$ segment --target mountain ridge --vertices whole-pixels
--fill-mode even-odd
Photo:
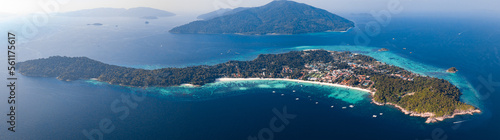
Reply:
[[[321,32],[336,31],[346,31],[354,26],[354,22],[351,21],[322,9],[317,8],[303,3],[299,3],[292,1],[273,1],[263,6],[245,9],[232,14],[224,15],[207,20],[200,20],[176,27],[169,31],[172,33],[187,33],[210,34],[244,34],[253,35],[276,34],[297,34]]]
[[[198,19],[207,20],[213,19],[218,17],[233,14],[250,8],[246,7],[237,7],[239,8],[229,9],[221,9],[204,14],[200,15],[197,17]]]

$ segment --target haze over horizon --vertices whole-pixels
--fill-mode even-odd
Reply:
[[[59,2],[58,12],[64,12],[105,7],[116,8],[150,7],[163,10],[179,14],[202,14],[222,8],[253,7],[265,5],[273,0],[184,0],[182,1],[174,0],[108,0],[104,1],[100,0],[20,0],[16,1],[6,1],[0,7],[0,13],[21,14],[26,14],[39,12],[43,12],[42,3]],[[496,13],[500,12],[500,10],[496,7],[500,6],[500,1],[490,0],[479,0],[475,1],[465,0],[405,0],[351,0],[347,1],[343,0],[317,0],[313,1],[301,0],[293,0],[297,2],[304,3],[336,13],[362,13],[387,9],[389,3],[393,2],[400,3],[403,8],[405,13],[426,13],[430,12],[435,13]]]

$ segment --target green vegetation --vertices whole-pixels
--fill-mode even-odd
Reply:
[[[198,85],[202,85],[213,82],[218,78],[225,77],[232,77],[247,78],[254,77],[277,78],[284,78],[286,77],[294,79],[300,78],[303,74],[303,70],[305,65],[310,62],[332,62],[352,54],[349,52],[336,52],[336,55],[331,55],[331,53],[326,51],[311,51],[307,52],[297,51],[293,51],[285,54],[261,54],[255,60],[249,61],[231,61],[224,63],[211,66],[194,66],[183,68],[166,68],[154,70],[147,70],[121,67],[102,63],[85,57],[64,57],[58,56],[41,59],[27,61],[18,64],[20,73],[28,76],[51,77],[56,77],[61,80],[71,81],[72,80],[96,78],[101,81],[128,86],[135,86],[139,87],[146,86],[174,86],[188,83]],[[331,65],[340,68],[349,68],[346,62],[337,62]],[[291,70],[288,72],[282,72],[285,67]]]
[[[262,54],[252,61],[232,61],[210,66],[205,65],[180,68],[166,68],[154,70],[148,70],[128,68],[106,64],[84,57],[62,57],[58,56],[18,63],[20,73],[27,76],[56,77],[61,80],[72,80],[96,78],[100,81],[118,85],[141,87],[148,86],[156,86],[160,87],[180,85],[186,83],[201,85],[213,82],[218,78],[226,77],[237,78],[253,78],[257,77],[272,78],[285,78],[307,80],[311,78],[324,82],[328,80],[333,83],[338,83],[376,90],[374,100],[383,103],[394,103],[410,111],[421,113],[428,112],[434,113],[438,116],[450,115],[455,111],[474,109],[474,107],[459,101],[459,98],[462,94],[458,88],[446,80],[430,77],[421,76],[410,72],[398,67],[384,64],[368,56],[354,54],[350,52],[339,52],[320,50],[313,51],[294,51],[282,54]],[[334,79],[324,79],[334,74],[338,76]]]
[[[355,26],[353,22],[331,13],[325,10],[316,8],[308,5],[291,1],[274,1],[266,5],[260,7],[250,8],[238,8],[231,11],[225,11],[217,17],[212,12],[213,18],[206,20],[195,21],[188,24],[173,28],[170,32],[175,33],[193,33],[216,34],[245,34],[260,35],[277,33],[275,34],[296,34],[320,32],[331,31],[345,31]]]
[[[419,113],[431,112],[436,113],[437,116],[450,115],[457,109],[462,109],[466,110],[475,108],[473,106],[467,105],[459,101],[461,94],[460,90],[458,88],[447,81],[442,79],[427,77],[417,77],[412,81],[404,80],[400,78],[387,76],[388,75],[377,75],[370,78],[375,82],[374,86],[377,90],[373,100],[383,103],[393,103],[399,105],[407,110],[413,111]],[[409,94],[413,92],[413,95]]]

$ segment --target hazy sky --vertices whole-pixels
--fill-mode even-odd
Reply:
[[[150,7],[164,10],[180,14],[186,13],[199,14],[215,10],[221,8],[250,7],[263,5],[273,0],[3,0],[0,6],[0,13],[10,13],[23,14],[43,11],[40,3],[55,2],[59,2],[59,11],[61,12],[103,7],[125,8],[140,7]],[[500,13],[500,0],[392,0],[395,1],[399,1],[405,12],[413,13],[418,12],[444,12],[448,13],[459,12],[478,12]],[[351,13],[367,12],[371,10],[380,10],[387,9],[387,5],[391,0],[295,0],[295,1],[308,4],[334,12]]]

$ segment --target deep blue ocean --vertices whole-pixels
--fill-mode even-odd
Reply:
[[[344,33],[321,33],[297,35],[254,36],[232,35],[170,34],[167,30],[195,19],[180,16],[150,20],[146,25],[144,19],[122,18],[85,18],[51,17],[47,24],[36,28],[38,33],[32,37],[19,38],[17,60],[21,61],[58,55],[65,56],[84,56],[110,64],[137,68],[152,69],[167,67],[183,67],[195,65],[211,65],[232,60],[253,60],[258,54],[281,53],[295,50],[320,49],[354,52],[369,55],[381,61],[408,69],[421,74],[442,78],[449,80],[460,88],[464,94],[460,100],[480,108],[484,113],[473,115],[464,115],[438,123],[426,124],[424,118],[407,116],[393,107],[370,104],[370,95],[358,91],[289,82],[269,81],[223,82],[211,84],[198,88],[180,87],[139,89],[116,86],[89,80],[65,82],[52,78],[18,76],[16,133],[7,132],[6,115],[0,115],[0,139],[87,139],[82,131],[98,130],[100,121],[107,120],[115,129],[107,133],[100,131],[105,139],[114,139],[223,140],[247,139],[268,131],[275,117],[285,109],[294,118],[288,118],[280,131],[263,134],[264,138],[271,138],[276,140],[315,139],[341,140],[360,139],[434,140],[479,139],[493,140],[500,139],[500,72],[500,18],[469,16],[435,16],[429,17],[412,15],[394,16],[387,26],[380,26],[378,34],[366,37],[369,41],[361,44],[356,41],[358,34],[367,32],[365,24],[376,20],[366,14],[343,15],[356,22],[356,28]],[[23,18],[3,18],[0,24],[3,39],[7,31],[22,34]],[[2,88],[0,96],[0,114],[8,114],[7,88]],[[455,67],[460,71],[454,75],[443,72],[450,67]],[[119,103],[124,98],[130,100],[129,104]],[[390,52],[377,52],[381,48],[388,48]],[[93,26],[88,23],[102,23],[104,26]],[[275,125],[280,126],[283,121],[278,118]],[[129,110],[127,115],[123,111],[115,112],[120,109]],[[0,65],[7,66],[6,62],[2,61]],[[0,73],[1,79],[5,79],[5,75]],[[1,53],[2,60],[7,56]]]

